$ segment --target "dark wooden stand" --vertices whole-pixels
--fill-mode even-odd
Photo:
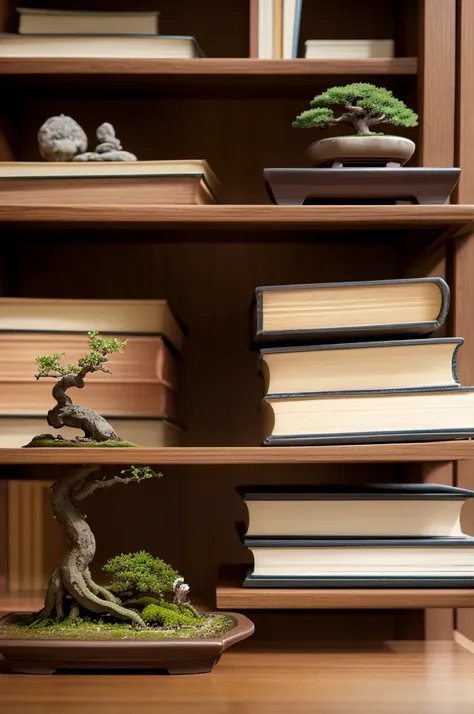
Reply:
[[[273,202],[280,205],[301,205],[306,202],[318,203],[336,202],[341,204],[362,202],[367,203],[380,202],[391,204],[401,201],[419,204],[444,204],[459,181],[460,168],[352,168],[329,168],[263,169],[267,190]]]

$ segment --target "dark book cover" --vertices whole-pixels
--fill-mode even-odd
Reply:
[[[278,446],[305,446],[377,444],[385,444],[442,441],[449,441],[463,439],[469,439],[474,437],[474,426],[468,429],[423,430],[403,431],[332,434],[296,435],[288,436],[269,436],[262,444],[267,447]]]
[[[344,588],[348,589],[367,588],[412,588],[416,589],[431,588],[474,588],[474,578],[469,576],[451,577],[409,577],[401,576],[379,577],[375,576],[367,577],[362,576],[344,577],[295,577],[259,576],[249,572],[243,582],[243,588],[293,588],[297,589],[312,588],[322,589],[327,588]]]
[[[474,496],[474,491],[466,489],[439,484],[368,484],[363,486],[343,485],[318,485],[298,486],[294,485],[272,486],[239,486],[236,490],[243,499],[247,501],[257,500],[262,501],[339,500],[348,501],[369,500],[456,500],[463,501]]]
[[[439,536],[405,538],[355,537],[357,538],[337,537],[326,538],[293,536],[289,539],[275,536],[255,536],[251,537],[244,537],[243,544],[250,549],[263,548],[335,548],[340,547],[349,548],[354,547],[358,548],[363,547],[378,548],[391,547],[395,548],[454,547],[474,547],[474,537],[469,536],[459,537]]]
[[[361,281],[334,283],[283,285],[257,287],[255,292],[254,341],[255,346],[288,345],[302,345],[314,342],[333,342],[341,340],[362,339],[373,339],[374,336],[383,337],[424,335],[433,332],[443,325],[449,309],[450,293],[447,283],[442,278],[418,278],[412,279],[373,281]],[[361,286],[402,284],[430,282],[438,285],[442,296],[441,309],[436,319],[428,322],[408,323],[399,323],[379,325],[358,325],[347,327],[324,328],[272,331],[264,331],[263,326],[263,293],[270,291],[280,291],[300,289],[337,288]]]

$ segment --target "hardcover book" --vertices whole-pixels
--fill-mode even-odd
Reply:
[[[305,538],[244,538],[244,545],[251,550],[254,558],[254,570],[243,585],[261,586],[268,582],[269,586],[296,587],[312,586],[335,587],[377,586],[384,584],[405,586],[408,582],[416,586],[437,580],[446,584],[461,583],[465,586],[474,587],[474,538],[466,536],[442,538],[378,539],[374,538],[354,539],[335,538],[331,539]]]
[[[266,346],[309,344],[313,342],[340,342],[360,339],[428,334],[439,328],[444,322],[449,308],[449,287],[442,278],[420,278],[402,280],[269,286],[256,288],[254,319],[256,344]]]
[[[122,439],[144,448],[177,447],[181,444],[183,430],[175,424],[162,418],[124,418],[119,416],[107,419],[115,431]],[[63,427],[58,431],[48,426],[44,416],[38,417],[15,415],[0,416],[0,448],[21,448],[30,442],[34,437],[44,433],[50,433],[54,436],[60,434],[64,439],[74,440],[80,433],[76,428]]]
[[[16,8],[19,15],[19,26],[18,30],[20,34],[100,34],[122,34],[126,35],[141,34],[158,34],[158,27],[159,13],[155,11],[142,12],[91,11],[69,10],[59,10],[40,8]]]
[[[474,491],[442,485],[426,484],[370,484],[366,486],[244,486],[237,489],[248,509],[248,519],[247,538],[267,536],[284,539],[290,537],[386,537],[390,538],[427,537],[458,537],[463,535],[460,524],[460,515],[463,504],[474,496]]]
[[[410,441],[431,441],[474,437],[474,388],[459,388],[444,391],[396,390],[327,394],[323,393],[313,394],[267,396],[263,401],[265,428],[265,445],[307,445],[405,442]]]
[[[162,337],[156,336],[126,335],[115,334],[114,336],[127,341],[126,349],[121,353],[112,354],[107,365],[112,375],[106,375],[100,371],[87,375],[88,385],[100,382],[118,381],[124,383],[154,382],[158,381],[175,391],[178,386],[178,364],[177,353],[168,347]],[[31,381],[35,371],[35,359],[37,355],[64,353],[68,362],[74,364],[88,351],[87,335],[76,333],[16,332],[0,332],[0,383]]]
[[[16,298],[0,298],[0,332],[9,332],[80,333],[85,334],[92,326],[102,334],[123,335],[145,335],[162,336],[181,353],[182,351],[186,329],[175,315],[166,300],[131,300]]]
[[[459,386],[459,377],[457,371],[457,354],[463,342],[462,338],[434,338],[432,339],[350,343],[301,347],[288,347],[263,349],[260,353],[259,369],[264,379],[265,392],[273,396],[323,392],[344,392],[370,390],[380,390],[451,388]]]
[[[218,202],[220,187],[219,181],[206,161],[202,160],[108,162],[0,162],[0,202],[23,205],[27,201],[39,204],[69,202],[107,203],[164,205],[171,204],[214,204]]]

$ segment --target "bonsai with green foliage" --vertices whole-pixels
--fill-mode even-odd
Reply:
[[[400,100],[395,97],[392,92],[384,88],[375,86],[369,83],[355,83],[343,86],[335,86],[316,96],[310,103],[311,109],[303,112],[296,118],[292,125],[296,128],[326,128],[343,123],[350,124],[359,136],[372,136],[377,134],[371,131],[371,127],[382,123],[405,127],[412,127],[417,126],[418,116]]]
[[[66,426],[81,429],[84,433],[83,439],[99,443],[112,442],[115,446],[121,441],[112,426],[101,416],[91,409],[73,404],[71,397],[67,394],[67,390],[74,387],[81,389],[85,386],[85,379],[87,375],[98,371],[111,373],[106,366],[110,355],[122,352],[127,342],[116,338],[107,339],[100,337],[98,331],[90,331],[88,335],[89,352],[84,357],[79,359],[77,365],[69,364],[65,367],[60,363],[65,353],[58,353],[36,357],[37,371],[35,376],[37,380],[43,378],[52,378],[57,380],[51,393],[58,404],[47,413],[47,421],[50,426],[56,429]],[[51,445],[44,443],[49,435],[42,435],[32,442],[31,446]]]

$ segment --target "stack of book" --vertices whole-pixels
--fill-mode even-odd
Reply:
[[[178,444],[180,432],[177,412],[178,364],[184,341],[184,330],[165,300],[83,300],[0,298],[0,447],[17,447],[25,445],[37,434],[56,431],[47,426],[46,414],[55,404],[51,393],[54,381],[46,379],[35,380],[35,357],[44,354],[65,353],[64,364],[73,364],[88,352],[87,331],[95,329],[102,335],[112,335],[128,341],[123,354],[112,355],[108,364],[111,374],[100,372],[88,375],[84,390],[70,389],[73,401],[98,412],[108,419],[121,438],[143,447],[174,446]],[[80,431],[64,427],[59,433],[66,438],[81,436]]]
[[[474,387],[460,387],[456,366],[458,352],[463,342],[461,337],[412,339],[431,333],[443,324],[449,309],[449,287],[439,277],[405,280],[278,286],[256,288],[255,342],[265,348],[260,351],[260,369],[265,381],[263,408],[265,420],[265,446],[377,443],[442,440],[473,437],[474,433]]]
[[[19,8],[19,34],[0,34],[0,57],[22,57],[111,58],[131,59],[188,58],[202,57],[202,51],[194,38],[189,36],[158,35],[159,13],[154,11],[146,12],[130,12],[59,10],[39,8]]]
[[[464,535],[460,527],[460,512],[465,501],[474,497],[474,491],[440,485],[379,484],[365,487],[250,487],[238,489],[248,507],[249,523],[243,542],[253,553],[254,567],[250,569],[244,582],[244,587],[437,587],[474,587],[474,538]]]

